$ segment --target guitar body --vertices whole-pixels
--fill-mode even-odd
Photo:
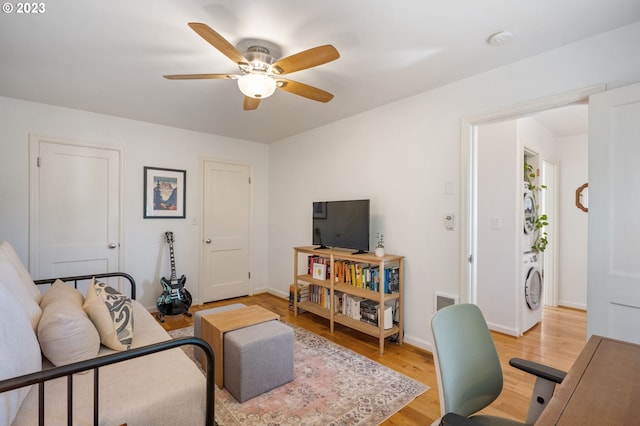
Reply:
[[[186,279],[185,274],[177,278],[175,267],[175,260],[173,246],[173,232],[166,232],[165,236],[169,245],[170,250],[171,270],[171,277],[167,279],[166,277],[161,277],[161,284],[163,288],[163,293],[157,298],[157,307],[160,314],[160,320],[165,315],[176,315],[185,314],[190,315],[188,311],[192,302],[192,296],[185,287]]]
[[[192,302],[192,296],[185,287],[186,278],[183,274],[179,279],[173,281],[164,277],[160,279],[163,289],[163,293],[158,297],[157,304],[158,311],[162,314],[167,315],[178,315],[188,312]]]

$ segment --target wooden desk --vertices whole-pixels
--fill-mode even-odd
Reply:
[[[589,340],[565,378],[562,384],[558,386],[552,399],[537,421],[535,425],[625,425],[638,424],[640,417],[640,345],[615,340],[594,335]]]
[[[279,315],[257,305],[252,305],[244,307],[202,316],[201,323],[202,338],[211,345],[215,355],[214,360],[215,383],[221,390],[224,385],[223,368],[224,344],[224,333],[230,331],[264,322],[280,319]],[[206,368],[206,357],[203,362],[203,368]]]

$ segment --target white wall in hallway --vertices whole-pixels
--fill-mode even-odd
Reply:
[[[558,299],[559,305],[581,309],[587,309],[587,251],[588,229],[588,214],[575,206],[575,190],[588,181],[588,134],[582,134],[557,139],[562,165],[560,183],[561,188],[560,205],[560,222],[562,226],[560,230],[559,273],[559,288]]]

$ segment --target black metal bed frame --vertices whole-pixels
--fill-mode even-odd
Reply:
[[[45,382],[67,376],[67,424],[72,426],[73,420],[73,375],[84,371],[93,370],[94,381],[93,392],[93,424],[98,426],[99,412],[99,368],[104,366],[113,364],[186,345],[194,345],[202,349],[207,359],[206,378],[206,413],[205,426],[214,426],[214,355],[211,346],[201,338],[191,337],[185,337],[144,346],[62,366],[36,372],[0,381],[0,393],[32,385],[38,384],[39,414],[39,425],[44,426],[45,420],[44,388]],[[117,277],[126,279],[130,284],[131,299],[135,299],[136,293],[136,286],[134,278],[128,274],[119,272],[90,275],[84,275],[58,278],[65,282],[73,282],[76,289],[79,282],[97,278]],[[44,279],[33,281],[39,285],[53,284],[56,279]]]

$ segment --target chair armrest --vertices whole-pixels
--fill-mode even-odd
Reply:
[[[468,418],[455,413],[447,413],[441,418],[440,426],[480,426],[482,424],[472,418]]]
[[[549,381],[559,384],[562,382],[567,373],[549,366],[532,361],[519,358],[513,358],[508,362],[511,366]]]

